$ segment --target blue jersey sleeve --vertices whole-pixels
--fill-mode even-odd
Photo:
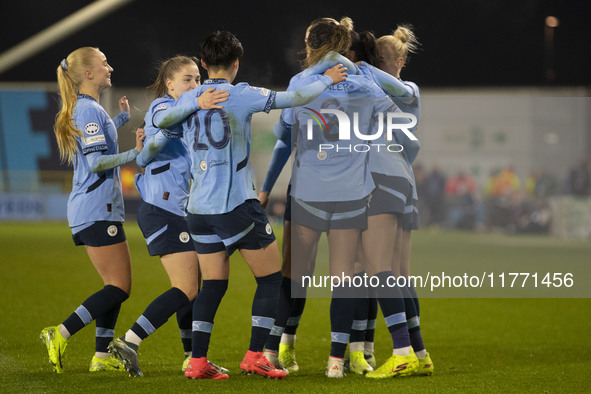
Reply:
[[[274,134],[278,140],[274,148],[266,177],[261,190],[264,192],[270,192],[291,154],[291,142],[292,138],[291,131],[291,126],[283,121],[281,116],[279,120],[274,127]],[[282,110],[286,111],[287,109]]]
[[[251,86],[246,83],[240,83],[235,86],[242,88],[240,91],[240,97],[242,101],[247,107],[249,113],[263,112],[268,113],[272,108],[272,106],[275,101],[277,92],[264,88]]]
[[[305,70],[300,74],[304,77],[314,74],[324,74],[328,69],[333,67],[339,64],[341,64],[347,68],[348,74],[359,74],[360,71],[356,65],[351,61],[345,57],[336,52],[332,51],[325,55],[325,56],[321,61]]]
[[[170,139],[163,130],[159,130],[154,136],[150,138],[144,146],[141,153],[137,156],[136,160],[137,164],[141,167],[146,167],[149,162],[164,148]]]
[[[90,170],[94,173],[96,173],[114,168],[129,162],[137,157],[139,152],[135,147],[133,149],[122,153],[110,155],[104,155],[99,152],[93,152],[86,155],[89,165]]]
[[[119,114],[112,118],[112,120],[114,123],[117,129],[124,125],[125,124],[130,120],[130,114],[126,111],[121,111]]]
[[[319,79],[298,89],[293,91],[279,92],[278,93],[272,108],[284,108],[301,106],[307,104],[315,99],[323,93],[327,88],[333,84],[332,78],[323,74]]]
[[[397,78],[365,62],[361,62],[361,65],[367,69],[374,80],[383,90],[387,94],[393,97],[413,97],[414,93],[413,89],[405,84]]]
[[[89,107],[76,114],[78,123],[76,126],[82,133],[82,137],[79,139],[81,144],[82,152],[85,155],[92,152],[107,151],[107,144],[104,132],[105,122],[105,114],[94,107]]]
[[[180,124],[190,115],[199,109],[196,92],[197,92],[194,88],[193,90],[183,93],[174,106],[167,103],[161,103],[154,108],[153,115],[153,126],[162,129],[171,129],[171,126],[175,126]]]

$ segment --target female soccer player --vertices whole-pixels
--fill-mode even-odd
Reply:
[[[303,275],[311,275],[315,262],[315,249],[322,231],[328,232],[330,275],[353,277],[353,268],[360,234],[367,226],[366,208],[367,198],[375,186],[369,174],[366,162],[368,153],[352,152],[350,146],[366,146],[364,139],[351,135],[349,140],[340,140],[336,133],[340,133],[339,127],[330,127],[322,133],[316,133],[311,140],[306,127],[306,111],[283,110],[280,125],[289,132],[290,125],[299,124],[295,163],[292,174],[292,276],[298,291],[302,288],[301,279]],[[381,112],[387,112],[393,105],[371,78],[363,75],[350,75],[347,82],[323,93],[320,98],[305,109],[318,111],[335,108],[348,114],[357,114],[357,129],[369,134],[373,128],[373,117]],[[354,304],[354,294],[345,283],[334,287],[331,308],[331,353],[328,361],[327,376],[333,378],[343,377],[343,360],[353,320]],[[330,49],[343,54],[348,52],[351,42],[352,22],[347,18],[340,23],[330,18],[322,18],[312,22],[307,32],[306,41],[307,53],[306,66],[315,66]],[[292,79],[290,89],[317,77],[306,70]],[[328,152],[319,150],[319,146],[336,146],[341,149]]]
[[[277,321],[279,325],[274,326],[265,345],[265,357],[274,365],[279,368],[284,368],[291,373],[299,370],[295,355],[295,336],[306,302],[305,293],[299,298],[292,298],[291,259],[291,181],[287,189],[283,228],[282,255],[282,265],[281,272],[283,277],[282,281]],[[283,133],[283,128],[280,123],[275,126],[278,139],[274,148],[266,177],[258,197],[262,206],[266,208],[270,193],[275,183],[291,154],[291,133]],[[355,65],[335,52],[329,51],[321,63],[326,64],[331,63],[331,66],[324,67],[321,71],[315,73],[322,74],[329,68],[342,63],[348,69],[354,69]],[[280,326],[284,324],[284,329]]]
[[[123,365],[108,353],[107,346],[113,338],[115,326],[121,303],[128,298],[131,288],[131,259],[122,223],[125,219],[119,166],[133,160],[142,149],[143,130],[136,131],[136,148],[119,154],[117,128],[129,121],[129,104],[125,96],[118,101],[122,113],[111,119],[99,103],[100,93],[111,85],[111,74],[113,70],[103,53],[96,48],[84,47],[71,52],[57,68],[57,76],[62,104],[54,128],[61,157],[63,161],[74,165],[73,188],[68,201],[67,214],[75,245],[85,245],[88,256],[104,282],[104,288],[90,296],[60,325],[44,328],[41,333],[41,339],[46,344],[50,361],[57,373],[63,372],[63,358],[69,337],[96,319],[96,352],[91,362],[90,371],[123,370]]]
[[[380,37],[377,42],[380,53],[380,68],[394,77],[394,81],[390,80],[378,71],[372,69],[372,73],[381,86],[390,87],[389,93],[393,100],[403,112],[413,114],[418,120],[420,116],[420,95],[418,86],[412,82],[400,80],[400,74],[407,61],[408,53],[415,53],[419,44],[410,25],[397,26],[393,34]],[[407,149],[405,159],[409,173],[413,185],[412,198],[407,200],[404,214],[397,233],[395,249],[399,253],[393,256],[392,270],[395,275],[409,278],[410,272],[411,231],[418,229],[417,195],[413,171],[411,165],[417,154]],[[410,335],[410,340],[419,362],[418,370],[413,374],[424,375],[431,375],[434,369],[432,361],[423,343],[419,322],[419,304],[417,294],[411,282],[408,286],[402,287],[407,318],[407,324]],[[412,130],[416,130],[416,125]]]
[[[373,193],[368,215],[370,216],[368,230],[363,233],[364,247],[364,264],[370,275],[376,274],[382,280],[392,275],[409,277],[409,269],[400,268],[405,260],[407,268],[410,245],[402,246],[403,230],[417,229],[416,192],[414,185],[414,176],[410,165],[416,156],[420,145],[404,138],[404,134],[398,134],[400,141],[404,146],[404,155],[377,155],[372,151],[370,155],[370,168],[378,187]],[[433,371],[432,363],[425,351],[418,326],[417,305],[411,299],[412,285],[391,289],[394,293],[382,294],[380,305],[387,310],[387,323],[392,335],[395,349],[394,354],[380,370],[367,374],[372,378],[388,377],[412,373],[419,374],[429,374]],[[365,74],[371,76],[405,113],[410,113],[418,118],[420,112],[418,87],[411,82],[404,82],[362,61],[359,70]],[[360,341],[364,322],[356,317],[352,328],[350,348],[350,369],[358,374],[368,371],[367,364],[360,350],[365,352],[366,359],[373,359],[373,333],[375,325],[375,309],[369,307],[372,314],[368,316],[365,342],[362,350]],[[397,365],[417,363],[409,351],[409,339],[419,356],[418,371],[402,370],[394,372]],[[370,36],[366,35],[367,40],[360,40],[356,47],[358,52],[371,53],[376,46]],[[338,56],[315,66],[315,71],[319,72],[342,60]],[[394,251],[388,246],[393,237],[396,241]],[[356,316],[365,316],[360,308],[356,308]],[[392,261],[391,271],[382,262]],[[410,337],[404,328],[406,324],[410,332]],[[365,304],[358,299],[357,307]],[[412,188],[412,197],[407,193]],[[410,131],[417,130],[415,125]],[[368,289],[373,293],[377,289]],[[413,39],[415,49],[417,44]],[[353,339],[356,334],[358,339]]]
[[[156,128],[153,124],[153,114],[174,104],[181,94],[200,85],[200,73],[195,59],[184,56],[177,56],[162,62],[155,82],[151,86],[157,97],[151,104],[145,118],[145,132],[147,137],[144,150],[136,159],[138,165],[145,168],[145,173],[136,175],[136,186],[142,198],[138,208],[138,224],[144,236],[151,256],[158,255],[170,279],[172,287],[153,301],[122,338],[115,339],[109,348],[125,365],[132,376],[142,376],[138,361],[137,352],[141,342],[167,321],[173,313],[177,312],[177,320],[185,353],[184,371],[190,358],[191,344],[192,303],[197,295],[199,286],[199,268],[197,254],[190,238],[186,217],[186,210],[189,194],[190,172],[190,160],[189,153],[179,138],[183,135],[172,130]],[[220,91],[213,92],[213,88],[203,93],[199,98],[200,109],[222,108],[214,104],[226,100],[227,93]]]
[[[346,74],[342,66],[334,67],[320,80],[295,92],[278,92],[252,87],[245,83],[231,85],[237,74],[243,49],[237,38],[228,31],[218,31],[208,36],[201,45],[202,66],[208,70],[209,78],[203,85],[182,95],[175,106],[154,114],[154,123],[161,128],[169,128],[183,121],[183,139],[191,154],[192,164],[191,168],[192,180],[188,206],[189,228],[197,250],[203,277],[203,286],[194,303],[193,318],[192,357],[185,372],[187,378],[227,379],[228,375],[219,372],[208,364],[207,352],[215,314],[228,286],[229,268],[229,256],[238,248],[253,273],[258,284],[252,306],[252,326],[250,346],[239,367],[245,373],[256,373],[267,377],[282,378],[286,373],[273,367],[263,356],[262,350],[275,318],[281,275],[279,269],[279,254],[273,231],[260,204],[256,199],[253,174],[249,162],[251,132],[250,120],[253,113],[309,103],[331,84],[345,80]],[[198,97],[210,87],[228,90],[230,96],[223,109],[196,111]]]

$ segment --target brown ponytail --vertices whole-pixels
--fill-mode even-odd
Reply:
[[[304,67],[309,67],[319,62],[328,52],[333,51],[346,55],[351,45],[351,33],[353,29],[353,22],[349,17],[345,17],[339,22],[331,18],[321,18],[313,21],[308,28],[308,32],[306,44],[307,46],[307,56],[304,62]]]
[[[159,68],[158,75],[153,84],[147,88],[154,90],[156,98],[162,97],[169,92],[165,82],[169,79],[172,80],[175,73],[179,71],[183,66],[192,64],[199,65],[199,60],[195,57],[190,57],[178,55],[167,60],[163,61]]]

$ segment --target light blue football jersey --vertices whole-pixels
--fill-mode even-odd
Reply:
[[[67,211],[69,226],[73,228],[78,226],[96,221],[124,221],[124,208],[120,172],[118,167],[92,174],[86,155],[93,152],[102,152],[102,154],[113,155],[118,153],[118,137],[116,125],[103,108],[94,98],[86,95],[79,95],[74,110],[73,120],[76,128],[82,132],[83,137],[76,137],[78,147],[74,163],[73,186],[68,202]],[[121,125],[125,119],[130,119],[126,112],[122,112],[116,120]]]
[[[186,216],[186,209],[189,197],[190,172],[191,160],[188,152],[181,138],[183,134],[171,132],[167,130],[161,130],[169,140],[164,147],[145,165],[145,174],[136,174],[136,187],[144,201],[180,216]],[[143,146],[147,147],[151,141],[161,129],[154,126],[153,117],[156,112],[167,109],[170,105],[174,105],[175,99],[166,94],[164,97],[153,100],[144,118],[145,122],[144,129],[146,136]],[[144,153],[150,154],[145,147],[143,152],[138,158],[138,164],[146,164],[139,162]]]
[[[409,129],[415,135],[420,119],[420,112],[421,108],[420,103],[420,91],[418,86],[414,82],[406,81],[400,81],[405,85],[413,92],[412,97],[391,97],[402,112],[413,114],[417,120],[417,125]],[[412,163],[415,159],[409,160],[408,156],[405,156],[408,171],[411,177],[411,183],[416,186],[413,189],[413,199],[418,201],[418,196]],[[416,157],[415,153],[414,157]]]
[[[373,134],[375,125],[372,119],[380,112],[386,113],[394,104],[373,81],[370,77],[363,75],[349,75],[346,81],[331,86],[318,98],[306,106],[286,109],[282,111],[281,120],[291,127],[293,133],[297,133],[296,150],[292,173],[292,196],[308,202],[330,201],[329,202],[358,200],[367,196],[375,187],[367,166],[368,154],[363,145],[368,145],[368,141],[359,138],[351,131],[350,140],[339,140],[339,126],[334,115],[322,114],[322,109],[337,109],[347,114],[353,125],[354,112],[358,114],[357,125],[361,134]],[[321,76],[317,74],[313,75],[303,72],[292,78],[288,91],[309,83]],[[320,120],[319,114],[324,120],[319,125],[314,119],[312,128],[313,132],[311,140],[308,135],[308,122],[315,117]],[[320,145],[335,147],[321,152]]]
[[[375,82],[380,85],[396,104],[402,112],[409,113],[415,116],[417,120],[417,126],[407,129],[415,135],[420,119],[420,90],[414,82],[400,80],[372,66],[362,62],[361,71],[367,75],[371,75]],[[412,185],[416,185],[412,163],[416,157],[418,149],[410,154],[403,154],[407,168],[402,169],[394,175],[404,176],[410,181]],[[416,191],[416,187],[413,187],[413,198],[418,201],[418,196]],[[377,162],[371,163],[375,166]]]
[[[224,79],[208,79],[200,86],[182,95],[177,102],[177,106],[195,102],[197,97],[204,91],[215,86],[216,90],[228,89],[229,99],[222,104],[224,109],[198,110],[183,122],[183,140],[190,153],[192,181],[187,211],[194,214],[221,214],[229,212],[247,200],[257,198],[254,182],[254,176],[249,160],[251,140],[251,115],[257,112],[269,112],[274,102],[276,92],[267,89],[253,87],[245,83],[233,85]]]
[[[411,181],[412,177],[411,172],[402,152],[395,152],[400,148],[392,146],[391,151],[387,149],[372,149],[369,153],[369,160],[368,162],[369,170],[374,173],[384,174],[390,176],[396,176],[403,177]],[[386,145],[398,142],[396,141],[387,141],[385,131],[380,138],[373,143],[378,144],[378,143]],[[369,69],[363,66],[359,66],[360,71],[365,75],[373,79],[373,77]],[[392,108],[390,112],[400,112],[400,108]],[[399,120],[395,119],[401,123],[405,121],[404,119]],[[374,119],[374,123],[378,120]],[[374,125],[374,129],[378,126]]]

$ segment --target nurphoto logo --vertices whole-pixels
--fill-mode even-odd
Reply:
[[[401,112],[388,112],[385,114],[381,112],[377,114],[377,129],[374,133],[372,130],[360,130],[359,123],[359,112],[353,112],[353,120],[351,121],[350,116],[343,111],[336,109],[321,109],[319,112],[307,107],[313,114],[306,112],[311,118],[307,120],[306,136],[307,140],[313,140],[314,136],[314,124],[316,123],[319,127],[321,132],[330,132],[328,124],[334,122],[327,122],[325,118],[321,114],[330,114],[336,117],[338,124],[338,141],[347,141],[352,139],[351,134],[351,128],[354,136],[357,140],[366,141],[364,143],[345,145],[345,146],[332,143],[320,143],[318,147],[319,154],[325,155],[326,151],[367,152],[375,148],[378,152],[382,149],[386,149],[390,152],[402,152],[403,146],[398,143],[389,143],[396,140],[394,130],[400,130],[410,141],[419,141],[410,130],[417,125],[417,118],[413,114]],[[385,143],[376,142],[384,136],[385,131]],[[335,140],[336,134],[330,139]]]

